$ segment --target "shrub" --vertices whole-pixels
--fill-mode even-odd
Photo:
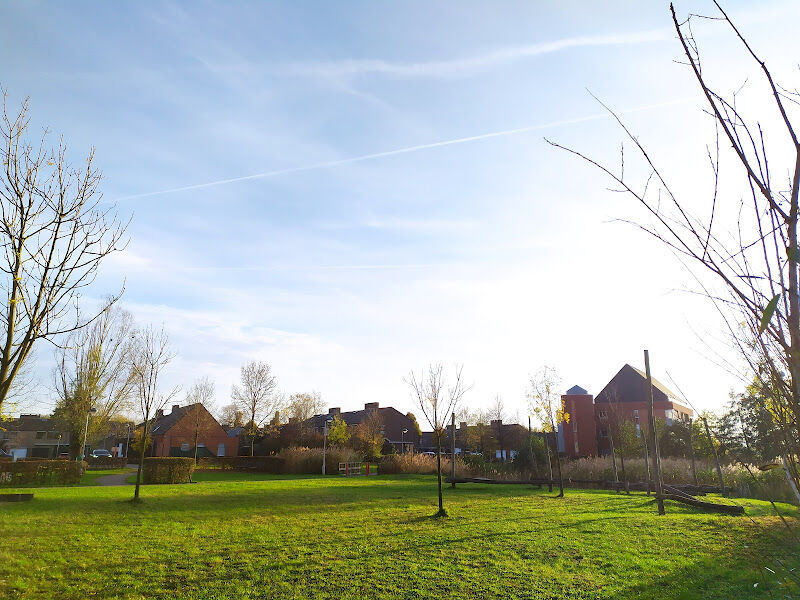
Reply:
[[[53,460],[43,459],[30,461],[26,460],[11,462],[4,461],[0,462],[0,486],[7,487],[20,487],[40,485],[73,485],[79,483],[87,465],[85,461]]]
[[[148,484],[156,484],[189,483],[195,467],[194,458],[182,457],[149,457],[144,459],[143,472],[143,483]]]
[[[123,468],[127,465],[128,459],[123,457],[100,457],[96,458],[89,456],[86,459],[89,469],[97,470],[114,469],[118,469]]]
[[[291,447],[283,450],[277,456],[284,460],[284,473],[311,474],[321,473],[323,452],[322,448]],[[339,474],[338,466],[340,462],[362,462],[362,457],[352,449],[346,448],[335,447],[327,449],[326,460],[326,474]]]
[[[276,456],[238,456],[236,457],[205,457],[198,460],[198,468],[257,472],[273,474],[284,473],[284,460]]]

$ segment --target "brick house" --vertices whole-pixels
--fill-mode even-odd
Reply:
[[[0,448],[14,455],[18,458],[58,458],[60,453],[68,452],[70,440],[69,426],[65,421],[35,414],[22,414],[19,418],[0,422]]]
[[[198,456],[237,456],[239,448],[238,437],[232,437],[200,402],[184,407],[173,405],[170,414],[164,414],[164,410],[159,410],[151,421],[152,456],[194,456],[195,435],[197,439]]]
[[[322,434],[326,422],[337,416],[349,426],[354,427],[360,424],[370,413],[377,412],[382,422],[382,434],[384,438],[384,449],[393,448],[395,452],[412,451],[418,447],[419,441],[416,434],[415,422],[406,415],[392,407],[380,408],[378,402],[365,403],[364,409],[355,411],[342,412],[339,407],[329,408],[328,413],[317,415],[303,422],[303,426],[307,427],[316,433]]]
[[[562,407],[570,416],[570,423],[558,425],[558,450],[571,457],[603,455],[610,453],[609,428],[614,421],[627,420],[634,423],[637,435],[641,433],[641,425],[648,417],[649,390],[645,373],[626,363],[595,398],[581,387],[575,386],[562,395]],[[655,419],[662,419],[669,425],[675,422],[689,423],[694,412],[681,403],[671,390],[653,378],[653,401]]]

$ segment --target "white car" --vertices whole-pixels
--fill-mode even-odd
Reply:
[[[91,452],[90,456],[93,458],[109,458],[113,456],[108,450],[104,449],[96,449]]]

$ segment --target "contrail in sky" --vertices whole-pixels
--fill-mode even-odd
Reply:
[[[539,130],[609,118],[609,113],[605,112],[586,116],[494,132],[412,146],[380,152],[301,166],[263,172],[254,174],[179,187],[121,197],[115,201],[123,201],[207,188],[245,181],[270,178],[283,175],[330,168],[348,164],[415,152],[425,150],[529,132]],[[619,112],[620,115],[656,109],[686,102],[689,98],[684,98],[659,103],[646,105]]]

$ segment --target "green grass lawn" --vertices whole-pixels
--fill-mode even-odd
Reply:
[[[143,487],[143,504],[128,503],[133,487],[36,488],[32,503],[0,504],[0,598],[252,599],[259,598],[437,598],[659,598],[776,598],[797,597],[786,568],[799,567],[788,534],[765,502],[743,501],[751,518],[702,513],[668,501],[668,516],[658,518],[651,500],[643,494],[621,495],[603,492],[569,490],[565,499],[525,486],[464,484],[445,492],[447,519],[431,519],[436,507],[435,478],[427,476],[386,476],[366,478],[256,476],[209,472],[205,482],[188,485]],[[783,505],[793,527],[798,526],[798,511]]]

